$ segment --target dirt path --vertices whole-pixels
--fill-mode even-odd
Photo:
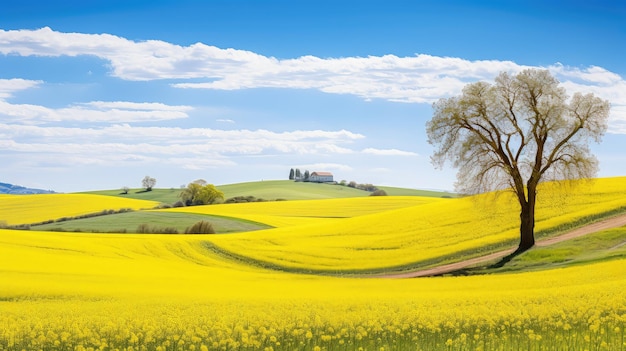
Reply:
[[[450,264],[443,265],[428,269],[414,271],[395,273],[391,273],[379,276],[383,278],[408,278],[432,276],[444,274],[470,267],[477,264],[489,262],[506,256],[512,253],[516,248],[496,252],[488,255]],[[589,234],[626,225],[626,214],[604,220],[584,226],[558,236],[543,240],[538,240],[535,246],[542,247],[547,246]]]

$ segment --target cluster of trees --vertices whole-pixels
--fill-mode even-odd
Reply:
[[[373,192],[378,190],[378,188],[372,184],[368,183],[364,184],[360,184],[354,181],[347,182],[346,180],[341,180],[338,184],[342,186],[345,186],[357,189],[366,191]]]
[[[309,170],[305,170],[304,172],[301,172],[301,170],[297,168],[295,169],[291,168],[289,175],[289,180],[299,180],[308,181],[310,176],[310,174]]]
[[[156,184],[156,179],[152,177],[148,176],[145,176],[142,180],[142,188],[146,191],[152,191],[153,188]],[[128,193],[130,189],[128,186],[124,186],[121,190],[122,190],[122,194],[128,194]]]
[[[213,184],[208,184],[204,179],[198,179],[188,184],[186,188],[185,187],[179,195],[186,206],[203,205],[212,204],[218,202],[222,202],[224,199],[224,193],[216,188]]]

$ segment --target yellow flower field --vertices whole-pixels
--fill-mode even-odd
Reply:
[[[370,205],[367,198],[341,199],[342,207],[334,207],[329,200],[301,201],[293,212],[299,215],[308,212],[310,216],[325,217],[331,215],[349,217],[331,221],[311,221],[275,229],[241,234],[236,236],[216,236],[209,239],[220,249],[273,265],[305,271],[309,270],[325,272],[349,272],[383,267],[428,266],[445,258],[452,260],[457,252],[472,251],[477,256],[488,247],[513,247],[519,235],[519,208],[509,192],[498,195],[492,194],[456,199],[435,199],[413,206],[394,209],[390,206],[376,213],[352,212],[353,208]],[[542,230],[564,227],[590,216],[626,208],[626,178],[606,178],[571,186],[549,183],[540,188],[536,230],[540,234]],[[181,208],[176,211],[190,211],[241,217],[267,223],[274,223],[276,214],[288,214],[290,202],[279,203],[281,212],[275,210],[276,204],[268,203],[239,204],[236,208],[230,205]],[[395,201],[393,196],[384,201]]]
[[[120,198],[120,197],[96,195],[82,194],[48,194],[26,195],[4,195],[0,194],[0,221],[4,221],[7,225],[28,224],[50,220],[54,220],[64,217],[71,217],[99,212],[103,210],[118,210],[124,208],[130,208],[136,210],[153,208],[158,205],[158,202],[142,200]]]
[[[606,345],[601,349],[618,350],[626,346],[623,341],[626,322],[626,259],[556,270],[504,275],[399,280],[355,278],[347,279],[269,272],[226,260],[203,249],[203,238],[198,236],[72,234],[0,230],[0,281],[0,350],[105,350],[257,350],[381,350],[473,350],[477,349],[508,350],[594,349],[598,345]]]
[[[247,233],[220,235],[172,235],[60,233],[0,229],[0,350],[332,350],[626,350],[626,259],[618,258],[565,268],[512,274],[410,279],[344,278],[283,272],[261,268],[249,260],[265,260],[286,266],[312,270],[322,267],[337,270],[362,267],[377,269],[427,257],[443,256],[516,237],[517,219],[514,203],[506,196],[489,195],[461,199],[375,198],[228,205],[184,209],[250,219],[249,215],[274,221],[279,228]],[[567,195],[552,192],[548,185],[542,189],[542,204],[538,213],[540,231],[626,206],[626,178],[601,179],[572,189]],[[12,197],[0,197],[1,214],[12,213],[9,223],[22,223],[22,219],[73,215],[79,206],[66,198],[53,209],[40,208],[36,200],[18,210],[4,202]],[[86,207],[99,210],[116,206],[103,206],[100,197],[84,198]],[[231,250],[237,257],[227,256],[219,248]]]
[[[239,218],[263,223],[275,227],[285,227],[306,224],[335,223],[337,219],[342,219],[377,213],[391,210],[439,202],[448,200],[433,197],[399,196],[389,197],[380,196],[376,197],[344,198],[316,200],[305,200],[231,204],[184,207],[162,210],[166,211],[215,215]]]

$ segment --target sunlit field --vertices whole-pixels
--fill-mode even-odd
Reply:
[[[305,200],[249,203],[197,206],[167,209],[163,211],[206,214],[240,218],[270,225],[274,227],[288,227],[305,224],[337,223],[336,219],[343,219],[384,212],[391,210],[447,201],[446,199],[430,197],[404,196],[387,197],[383,196],[375,197],[343,198],[316,200]]]
[[[476,256],[514,245],[519,237],[519,207],[509,192],[498,195],[491,194],[455,199],[381,197],[272,203],[255,203],[245,204],[179,208],[175,211],[237,216],[284,228],[232,236],[211,237],[211,242],[219,249],[228,253],[241,254],[260,264],[277,266],[292,270],[348,273],[379,268],[404,267],[425,267],[445,261],[453,261],[463,252],[463,257]],[[539,237],[566,229],[604,214],[616,211],[626,211],[626,178],[610,178],[576,185],[548,184],[540,188],[536,230]],[[343,216],[351,218],[336,219]],[[302,224],[296,228],[291,225]]]
[[[99,212],[103,210],[119,210],[125,208],[133,209],[133,210],[154,208],[159,202],[131,199],[126,199],[117,197],[82,194],[51,194],[29,195],[25,196],[21,195],[4,195],[0,194],[0,220],[9,225],[26,224],[58,219],[64,217],[71,217]]]
[[[611,257],[569,267],[517,273],[410,279],[361,278],[298,273],[323,268],[343,272],[369,268],[375,271],[427,258],[448,257],[471,247],[479,253],[483,247],[515,239],[517,212],[509,197],[487,195],[456,199],[392,197],[222,205],[176,209],[263,221],[278,228],[246,233],[218,235],[177,235],[62,233],[0,229],[0,350],[427,350],[626,350],[626,258]],[[543,187],[538,219],[539,231],[585,221],[626,206],[626,178],[604,179],[558,192]],[[36,200],[21,208],[22,216],[4,201],[10,197],[0,197],[0,219],[12,223],[25,222],[14,218],[35,218],[31,221],[74,215],[78,206],[67,200],[44,210]],[[115,207],[92,199],[85,202],[91,213]],[[626,241],[626,228],[620,228],[611,237],[622,235]],[[258,263],[268,261],[276,264],[268,269]]]

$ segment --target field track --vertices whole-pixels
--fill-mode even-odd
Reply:
[[[470,267],[478,264],[485,263],[504,257],[512,253],[516,248],[509,249],[497,252],[484,256],[474,258],[450,264],[443,265],[436,267],[422,270],[394,273],[390,273],[378,276],[382,278],[413,278],[420,277],[435,276],[449,273]],[[543,240],[538,240],[535,246],[542,247],[552,245],[564,241],[601,231],[619,227],[626,225],[626,214],[625,214],[599,221],[573,230],[560,235]]]

